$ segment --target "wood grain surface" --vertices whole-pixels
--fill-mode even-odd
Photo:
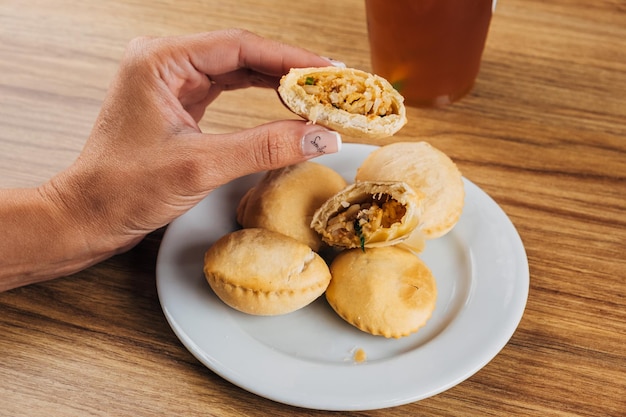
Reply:
[[[625,0],[500,0],[493,19],[477,84],[471,94],[447,109],[408,109],[409,124],[393,140],[426,140],[450,155],[467,177],[492,196],[516,225],[527,250],[531,277],[528,305],[518,329],[501,353],[475,375],[450,390],[420,402],[384,410],[340,413],[347,416],[625,416],[626,412],[626,6]],[[155,288],[155,262],[163,230],[157,231],[131,251],[67,278],[0,293],[0,416],[318,416],[338,414],[290,407],[253,395],[220,378],[197,361],[176,338],[163,316]],[[274,39],[296,44],[362,69],[371,70],[362,0],[326,0],[310,2],[238,0],[232,1],[202,0],[1,0],[0,5],[0,187],[35,186],[69,165],[81,150],[128,40],[140,35],[164,36],[239,26]],[[283,108],[273,91],[251,89],[223,94],[209,109],[200,126],[207,132],[228,132],[292,115]]]

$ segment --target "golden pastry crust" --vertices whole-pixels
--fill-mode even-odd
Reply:
[[[426,239],[433,239],[443,236],[453,228],[460,218],[464,205],[465,192],[461,173],[453,161],[444,153],[425,142],[399,142],[381,147],[370,154],[358,169],[355,177],[357,181],[403,181],[410,185],[413,189],[420,192],[425,196],[422,223],[419,229]]]
[[[382,77],[352,68],[330,67],[293,68],[289,73],[282,77],[278,91],[285,105],[293,112],[306,119],[344,134],[363,138],[376,139],[391,136],[401,129],[407,122],[404,98]]]
[[[414,253],[396,246],[369,249],[364,252],[358,249],[347,250],[340,253],[330,266],[332,280],[326,291],[326,298],[333,309],[347,322],[365,332],[390,338],[398,338],[410,335],[423,327],[431,316],[435,306],[437,295],[436,283],[430,270]]]
[[[347,248],[366,248],[393,245],[407,238],[420,223],[423,196],[417,193],[404,182],[380,181],[359,181],[345,188],[326,201],[316,212],[311,223],[311,227],[320,234],[325,242],[332,246]]]
[[[237,221],[243,228],[263,228],[282,233],[306,244],[316,251],[320,250],[322,243],[321,237],[309,227],[316,210],[329,198],[347,185],[346,180],[338,173],[329,167],[310,161],[267,172],[260,182],[248,191],[241,200],[237,209]]]
[[[246,313],[256,315],[276,315],[289,313],[306,306],[323,294],[331,279],[330,271],[324,260],[308,246],[280,233],[258,228],[238,230],[224,236],[208,249],[204,258],[204,274],[209,284],[217,296],[229,306]]]

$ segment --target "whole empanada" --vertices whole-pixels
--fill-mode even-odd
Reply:
[[[245,194],[239,204],[237,211],[237,221],[242,227],[247,228],[259,227],[275,231],[294,238],[306,244],[317,252],[322,247],[322,241],[319,235],[309,227],[316,210],[329,198],[347,185],[345,179],[338,173],[329,167],[310,161],[301,163],[267,172],[261,180]]]
[[[415,332],[425,325],[430,318],[436,305],[437,293],[437,285],[431,271],[421,259],[410,251],[397,246],[370,249],[364,252],[357,249],[343,251],[337,255],[330,267],[332,278],[326,292],[326,299],[334,310],[345,320],[361,330],[374,335],[379,335],[389,338],[400,338]]]
[[[329,268],[323,259],[309,247],[303,243],[282,234],[265,229],[251,228],[238,230],[223,236],[210,247],[205,254],[203,270],[207,281],[217,296],[229,306],[243,312],[254,315],[279,315],[289,313],[308,305],[324,293],[331,279]]]

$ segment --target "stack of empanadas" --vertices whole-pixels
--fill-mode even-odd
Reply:
[[[309,227],[315,212],[327,199],[346,186],[346,181],[335,171],[323,165],[308,161],[299,164],[267,172],[258,183],[245,194],[237,207],[237,220],[244,229],[227,235],[214,244],[205,254],[204,273],[212,289],[225,303],[238,310],[254,315],[271,315],[284,314],[302,308],[323,294],[330,280],[330,273],[327,265],[317,253],[322,245],[321,237]]]
[[[243,229],[226,235],[206,252],[204,270],[207,280],[217,295],[229,306],[250,314],[267,315],[284,314],[304,307],[324,293],[329,304],[343,319],[365,332],[395,338],[409,335],[423,326],[434,311],[437,295],[436,283],[431,271],[418,256],[425,241],[443,236],[457,223],[463,207],[464,191],[461,175],[455,164],[443,153],[424,142],[402,142],[381,147],[369,155],[359,168],[351,185],[331,168],[312,162],[306,162],[267,173],[241,200],[237,210],[237,219]],[[285,103],[297,114],[334,129],[371,138],[392,135],[406,123],[403,99],[384,79],[358,70],[335,68],[307,68],[293,70],[283,78],[279,91]],[[334,256],[325,260],[318,255],[330,247]]]

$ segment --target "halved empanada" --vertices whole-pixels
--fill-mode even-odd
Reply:
[[[403,181],[425,196],[424,203],[424,210],[420,232],[427,239],[433,239],[443,236],[454,227],[460,218],[464,205],[465,190],[461,173],[454,162],[443,152],[435,148],[427,142],[397,142],[379,148],[370,154],[358,169],[355,177],[355,181]]]
[[[373,139],[391,136],[401,129],[407,122],[404,99],[387,80],[379,76],[351,68],[329,67],[293,68],[289,73],[282,77],[278,91],[285,105],[293,112],[306,119],[344,134]]]
[[[321,235],[323,241],[332,246],[347,248],[388,246],[403,241],[419,226],[421,217],[423,196],[412,189],[404,182],[374,181],[362,181],[354,183],[333,196],[322,205],[314,214],[311,227]]]

